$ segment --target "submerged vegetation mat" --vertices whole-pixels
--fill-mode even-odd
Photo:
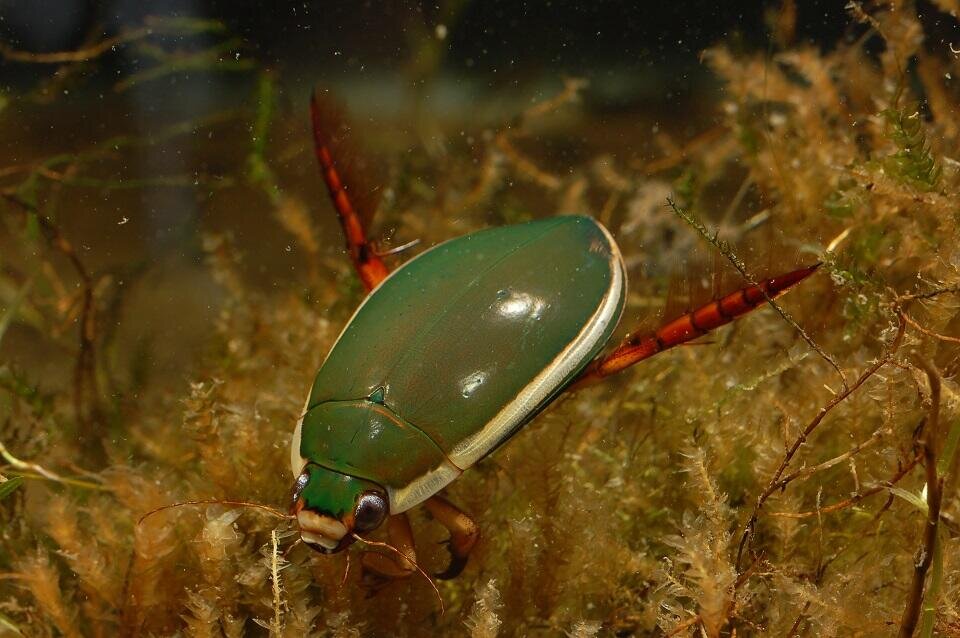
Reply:
[[[1,165],[0,339],[6,352],[30,349],[60,370],[0,363],[0,635],[536,636],[960,635],[960,385],[960,112],[960,62],[953,46],[929,35],[912,2],[851,6],[849,37],[824,50],[795,42],[795,4],[787,1],[771,17],[772,49],[757,53],[721,43],[702,55],[721,83],[714,126],[656,133],[654,156],[640,161],[581,153],[570,170],[559,170],[541,143],[555,118],[577,114],[576,127],[590,127],[591,112],[578,103],[591,89],[577,79],[499,126],[453,133],[443,154],[419,141],[386,161],[385,192],[376,221],[386,248],[419,237],[422,247],[480,227],[566,212],[591,212],[611,228],[628,262],[630,294],[621,332],[655,324],[705,295],[720,294],[795,263],[825,262],[818,274],[772,308],[755,313],[697,345],[675,349],[558,403],[501,450],[453,483],[445,493],[478,521],[484,535],[463,576],[436,586],[417,576],[372,590],[344,554],[323,557],[300,544],[291,523],[258,508],[202,503],[143,514],[177,501],[232,500],[287,507],[290,438],[314,371],[362,296],[318,188],[303,192],[279,166],[293,162],[314,176],[304,107],[284,116],[281,74],[261,68],[217,22],[159,18],[73,52],[38,54],[0,47],[6,62],[56,70],[22,95],[4,95],[0,122],[17,110],[48,118],[112,50],[136,47],[142,64],[114,79],[113,96],[184,73],[238,73],[250,88],[235,110],[164,125],[148,137],[121,135],[31,159],[6,156]],[[229,224],[198,220],[184,240],[197,247],[216,286],[217,312],[206,343],[192,352],[179,383],[152,383],[148,345],[120,341],[128,292],[145,271],[134,263],[93,267],[65,212],[73,200],[151,188],[188,189],[203,207],[256,207],[259,233],[279,235],[298,260],[282,287],[255,284],[260,253],[238,241]],[[173,176],[141,171],[131,157],[184,135],[203,153],[229,141],[230,163],[205,157],[202,168]],[[446,560],[441,527],[418,512],[412,517],[423,567],[438,572]],[[697,252],[714,261],[713,275],[688,274],[678,286],[669,274]],[[939,16],[956,27],[957,2],[938,0]],[[394,266],[421,248],[388,257]]]

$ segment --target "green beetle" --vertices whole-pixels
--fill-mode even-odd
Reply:
[[[566,389],[603,378],[653,354],[702,335],[784,292],[815,270],[809,267],[738,291],[679,318],[648,335],[630,338],[608,355],[600,356],[625,310],[626,272],[618,247],[608,231],[589,216],[565,216],[480,231],[436,245],[390,273],[366,237],[330,148],[335,144],[316,99],[312,103],[316,153],[347,238],[347,246],[361,279],[371,292],[350,319],[318,371],[291,444],[291,467],[296,478],[291,505],[305,543],[323,553],[337,552],[387,521],[390,539],[401,555],[395,560],[381,554],[364,554],[364,568],[385,578],[412,574],[416,553],[406,511],[422,503],[450,532],[451,564],[438,578],[457,576],[479,536],[478,526],[437,492],[513,436]]]

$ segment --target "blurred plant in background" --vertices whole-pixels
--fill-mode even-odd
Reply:
[[[640,161],[582,147],[566,165],[549,150],[603,119],[582,102],[592,89],[579,79],[557,80],[557,91],[493,126],[407,135],[367,129],[387,166],[376,227],[385,247],[416,236],[424,246],[480,227],[564,212],[590,211],[615,231],[632,276],[624,330],[793,261],[824,260],[826,274],[784,300],[803,335],[774,311],[759,312],[701,345],[665,354],[609,383],[564,400],[499,452],[454,483],[448,492],[483,525],[484,540],[463,577],[439,585],[447,610],[441,617],[432,589],[417,577],[370,594],[344,560],[307,551],[289,525],[257,510],[215,505],[164,510],[137,524],[144,512],[181,500],[234,499],[283,506],[291,478],[287,468],[289,439],[314,371],[361,297],[318,188],[300,96],[287,94],[280,68],[263,64],[215,20],[156,18],[70,52],[36,54],[0,47],[6,61],[57,69],[24,94],[6,95],[0,119],[18,110],[43,123],[117,49],[133,51],[140,63],[115,78],[104,108],[128,92],[193,75],[236,73],[236,107],[155,126],[150,134],[109,135],[91,146],[5,159],[1,167],[0,345],[12,353],[30,349],[48,368],[0,362],[0,634],[38,636],[189,635],[194,636],[529,635],[949,635],[960,633],[958,475],[960,336],[960,242],[958,238],[958,57],[946,44],[928,38],[912,4],[850,5],[851,37],[824,51],[796,41],[796,5],[789,0],[768,14],[775,50],[759,55],[722,42],[702,54],[723,84],[715,124],[653,131],[656,157]],[[135,318],[129,291],[150,285],[150,266],[136,259],[92,267],[75,218],[89,195],[118,203],[120,227],[136,208],[122,193],[182,189],[201,213],[175,235],[203,256],[202,269],[216,286],[209,339],[191,353],[178,383],[161,382],[151,371],[149,343],[123,337]],[[137,161],[140,153],[162,152],[172,139],[195,154],[185,173],[153,174]],[[257,274],[274,237],[292,254],[283,285],[263,286]],[[418,513],[414,521],[425,566],[443,563],[442,530]],[[406,72],[423,83],[437,67],[435,38],[414,54]],[[692,269],[681,292],[669,276],[699,252],[716,260],[713,277]],[[451,29],[463,4],[453,1],[438,14]],[[256,220],[253,245],[240,238],[243,216]],[[943,0],[944,20],[960,9]],[[439,32],[421,24],[419,41]]]

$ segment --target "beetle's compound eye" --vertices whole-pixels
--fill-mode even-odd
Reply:
[[[384,498],[379,494],[372,492],[366,492],[358,499],[354,514],[354,528],[358,531],[368,531],[376,528],[382,523],[386,516],[387,512],[387,504]]]

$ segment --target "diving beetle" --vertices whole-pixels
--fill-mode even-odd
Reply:
[[[438,493],[463,472],[501,446],[565,391],[596,381],[729,322],[781,294],[814,272],[816,265],[745,287],[669,322],[653,333],[631,337],[607,354],[601,354],[623,314],[627,284],[624,263],[615,240],[601,224],[587,216],[565,216],[482,230],[431,247],[390,273],[367,235],[334,152],[337,141],[325,118],[324,108],[314,95],[311,106],[315,153],[346,238],[347,249],[368,294],[343,329],[317,373],[291,443],[291,466],[295,478],[291,508],[304,543],[323,553],[337,553],[386,522],[388,538],[401,555],[396,559],[370,552],[363,555],[363,566],[377,577],[396,578],[413,574],[416,553],[407,511],[421,504],[449,531],[451,562],[439,579],[459,575],[481,533],[473,520]]]

